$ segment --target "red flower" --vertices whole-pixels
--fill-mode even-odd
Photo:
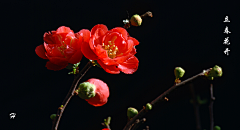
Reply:
[[[103,128],[105,129],[101,129],[104,130],[110,130],[107,128]]]
[[[85,82],[89,82],[91,84],[95,85],[95,88],[96,86],[94,93],[95,91],[95,96],[89,99],[85,99],[88,103],[94,106],[102,106],[107,103],[109,95],[109,89],[106,83],[105,83],[101,80],[93,78],[90,79]]]
[[[81,51],[81,46],[82,42],[88,40],[86,37],[84,41],[83,36],[77,35],[73,34],[75,33],[68,27],[62,26],[55,31],[52,31],[44,34],[44,44],[37,46],[35,50],[36,54],[41,58],[49,60],[46,65],[47,69],[52,70],[60,70],[65,68],[68,64],[68,63],[75,64],[79,62],[82,58],[83,55]],[[82,29],[78,34],[80,34],[86,31],[86,29]]]
[[[97,61],[104,70],[109,73],[116,74],[120,73],[120,71],[121,71],[127,74],[132,74],[137,70],[139,61],[138,60],[135,56],[136,52],[135,46],[139,44],[139,42],[134,38],[129,36],[128,32],[123,28],[119,27],[114,28],[110,30],[104,25],[102,24],[98,24],[92,28],[91,32],[86,30],[85,35],[90,37],[89,43],[83,43],[81,49],[84,56],[89,59],[93,60],[97,60]]]

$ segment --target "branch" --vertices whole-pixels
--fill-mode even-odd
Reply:
[[[193,85],[191,84],[190,83],[190,88],[192,96],[193,102],[194,111],[196,119],[196,130],[201,130],[200,113],[199,115],[199,104],[197,100]]]
[[[203,75],[211,70],[209,68],[208,70],[204,70],[203,72],[188,79],[178,84],[176,84],[167,90],[162,94],[156,98],[156,99],[151,102],[151,105],[155,105],[159,102],[165,100],[164,97],[174,90],[178,87],[190,81],[191,81],[196,78],[201,76],[205,76]],[[123,130],[129,130],[130,127],[132,123],[133,123],[137,120],[135,119],[139,119],[147,113],[148,111],[145,110],[145,106],[140,112],[129,121],[126,125]]]
[[[213,95],[213,85],[211,82],[210,89],[210,95],[211,95],[210,99],[211,97],[209,106],[210,118],[210,130],[213,130],[214,126],[213,112],[213,103],[215,99],[215,97]]]
[[[137,119],[131,130],[136,130],[141,124],[139,123],[143,123],[142,124],[146,122],[146,118],[144,118],[141,120]]]
[[[67,95],[62,103],[61,107],[59,107],[55,118],[54,121],[53,125],[52,126],[52,130],[57,130],[58,128],[59,123],[64,110],[65,110],[66,107],[68,103],[74,94],[74,92],[79,82],[86,73],[92,66],[92,63],[89,61],[86,65],[76,77],[75,77],[71,87]]]

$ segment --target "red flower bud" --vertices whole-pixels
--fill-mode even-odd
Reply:
[[[99,106],[101,106],[107,103],[109,95],[109,89],[107,85],[107,84],[100,80],[98,79],[92,78],[88,80],[87,81],[80,84],[78,90],[78,94],[80,98],[84,99],[90,104],[96,107]]]

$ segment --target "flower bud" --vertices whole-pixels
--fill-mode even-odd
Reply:
[[[54,120],[56,116],[56,114],[53,114],[49,117],[53,120]]]
[[[140,16],[137,14],[136,14],[132,16],[130,20],[131,25],[136,26],[140,26],[142,22],[142,20],[141,16]]]
[[[128,118],[130,118],[130,119],[134,117],[134,116],[138,114],[138,110],[134,108],[130,107],[129,109],[128,107],[127,114]]]
[[[87,81],[80,84],[78,89],[78,93],[79,97],[86,100],[89,104],[94,106],[96,107],[101,106],[107,103],[109,95],[109,89],[106,83],[105,83],[101,80],[93,78],[92,78],[88,80]]]
[[[95,92],[96,86],[95,85],[88,82],[84,82],[80,84],[78,90],[78,96],[83,99],[88,99],[95,96]]]
[[[174,71],[174,72],[176,79],[178,79],[182,77],[183,77],[183,76],[185,72],[185,70],[180,67],[176,67]]]
[[[211,69],[208,75],[212,77],[221,77],[222,75],[222,68],[216,65],[212,68],[212,71]]]
[[[214,130],[221,130],[221,127],[217,126],[216,127],[215,125]]]
[[[217,77],[221,77],[222,75],[222,68],[216,65],[209,71],[209,72],[205,74],[209,80],[212,80]]]
[[[152,109],[152,105],[149,103],[147,103],[146,106],[146,110],[151,110]]]

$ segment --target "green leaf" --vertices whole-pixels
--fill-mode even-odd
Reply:
[[[107,121],[108,126],[110,124],[111,118],[112,117],[108,117],[106,123]]]
[[[69,72],[68,74],[73,74],[73,72]]]
[[[79,66],[80,62],[79,62],[75,64],[73,66],[74,70],[75,69]]]

